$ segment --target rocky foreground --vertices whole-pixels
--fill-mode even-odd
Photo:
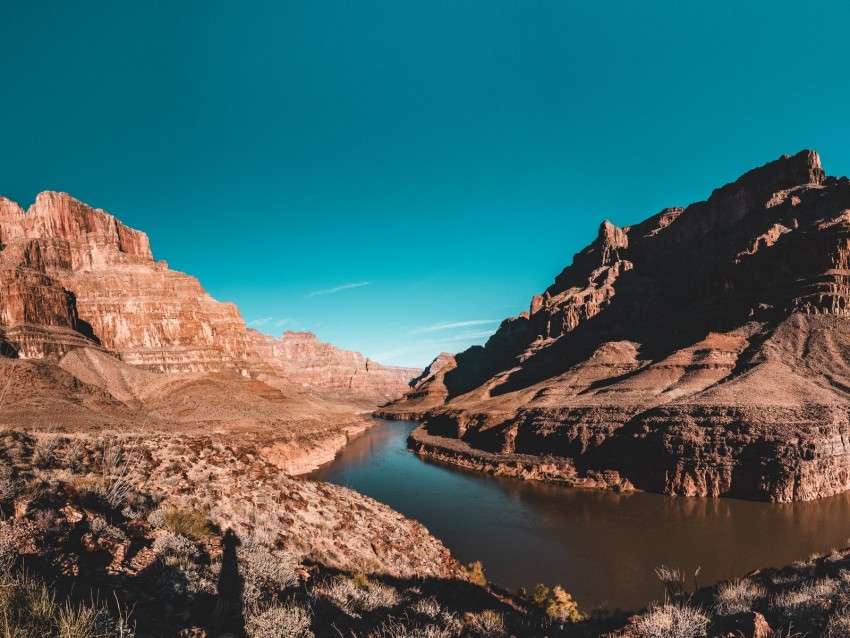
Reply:
[[[385,417],[421,419],[424,425],[411,444],[430,455],[456,456],[460,439],[466,462],[504,473],[534,457],[554,458],[562,477],[580,484],[598,481],[664,493],[697,496],[729,496],[785,502],[825,497],[850,488],[850,179],[825,176],[817,153],[806,151],[776,160],[713,192],[707,201],[663,211],[638,224],[621,228],[604,221],[597,237],[520,316],[505,320],[484,347],[476,346],[445,362],[400,400],[378,412]]]
[[[0,635],[69,638],[222,637],[394,637],[479,638],[538,637],[704,638],[710,636],[757,638],[798,635],[836,637],[850,633],[850,549],[814,557],[786,568],[757,571],[739,580],[689,592],[692,576],[667,568],[659,568],[658,602],[635,614],[606,609],[581,614],[564,588],[539,585],[531,592],[508,593],[488,583],[480,563],[463,568],[425,528],[381,504],[348,489],[294,478],[263,460],[258,447],[239,440],[205,436],[102,434],[98,436],[31,434],[10,430],[0,432],[0,599],[3,620]]]
[[[9,430],[0,433],[0,606],[2,636],[94,637],[241,636],[264,638],[275,636],[483,636],[561,634],[580,616],[569,596],[559,588],[533,602],[488,587],[480,564],[463,568],[423,526],[381,504],[345,488],[293,478],[264,459],[260,448],[239,438],[160,434],[36,435]]]

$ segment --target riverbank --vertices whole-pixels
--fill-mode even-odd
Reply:
[[[572,460],[562,457],[515,454],[493,453],[474,448],[462,440],[437,436],[429,434],[424,425],[419,425],[408,437],[408,448],[424,460],[434,461],[494,476],[547,482],[572,487],[611,489],[622,492],[634,491],[634,486],[615,471],[579,473]]]

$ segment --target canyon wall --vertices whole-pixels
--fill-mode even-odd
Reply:
[[[486,344],[455,355],[455,363],[422,380],[406,397],[382,410],[392,416],[419,412],[433,452],[435,438],[459,438],[473,450],[500,455],[508,465],[515,454],[568,458],[578,474],[614,472],[639,488],[673,494],[740,497],[780,501],[806,500],[850,490],[850,202],[850,180],[825,176],[817,153],[806,151],[770,163],[713,192],[707,200],[682,208],[669,208],[637,225],[620,228],[605,221],[596,237],[518,317],[506,319]]]
[[[194,277],[169,269],[165,261],[155,261],[146,234],[127,227],[102,209],[93,208],[64,193],[42,192],[27,211],[8,199],[0,198],[0,354],[14,358],[57,362],[79,347],[89,348],[147,370],[166,373],[230,373],[249,378],[261,378],[278,387],[308,388],[336,399],[374,406],[401,396],[419,370],[386,367],[349,352],[322,343],[309,334],[288,334],[279,340],[248,330],[235,304],[215,301]]]
[[[291,382],[304,387],[330,391],[337,394],[364,398],[379,404],[398,398],[411,388],[410,382],[422,373],[421,369],[388,366],[384,366],[365,357],[360,353],[341,349],[319,340],[313,333],[288,331],[278,339],[249,328],[249,334],[258,353],[277,372]]]

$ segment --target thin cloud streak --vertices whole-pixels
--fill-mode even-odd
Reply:
[[[326,289],[311,292],[306,296],[310,297],[331,294],[350,289],[362,287],[370,285],[374,282],[371,281],[364,282],[350,283]]]
[[[428,357],[428,361],[445,349],[455,354],[474,345],[479,345],[492,335],[492,331],[473,331],[436,339],[429,339],[413,342],[403,346],[369,356],[373,360],[380,363],[396,363],[397,358],[415,354]]]
[[[445,322],[433,324],[428,326],[413,330],[410,334],[420,334],[452,329],[497,323],[497,320],[467,320],[469,321],[449,322]]]

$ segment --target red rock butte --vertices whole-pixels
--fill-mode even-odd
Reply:
[[[440,371],[421,380],[407,396],[382,411],[385,416],[412,416],[425,421],[410,441],[421,453],[487,471],[585,484],[613,484],[672,494],[739,497],[778,501],[808,500],[850,490],[850,180],[826,176],[816,152],[806,151],[773,161],[714,191],[708,199],[683,208],[668,208],[636,225],[620,228],[605,221],[596,238],[520,316],[506,319],[487,343],[459,354]],[[535,459],[550,464],[534,470]]]
[[[302,388],[317,396],[323,393],[335,403],[374,407],[401,395],[420,370],[384,367],[365,359],[360,353],[347,352],[311,338],[284,336],[282,341],[248,330],[236,305],[214,300],[194,277],[168,269],[166,262],[154,260],[146,234],[127,227],[102,209],[93,208],[64,193],[42,192],[27,211],[8,199],[0,198],[0,349],[4,357],[3,376],[15,380],[19,402],[35,402],[33,385],[28,398],[23,388],[37,378],[42,394],[60,396],[69,412],[84,404],[99,412],[122,413],[123,408],[149,404],[154,387],[176,393],[174,379],[200,374],[233,387],[233,378],[246,380],[236,394],[249,387],[248,395],[291,405],[300,402],[307,412],[340,409],[309,397]],[[44,405],[32,405],[33,418],[42,418]],[[263,413],[246,399],[245,412]],[[271,410],[265,420],[273,423],[281,417]],[[276,346],[296,339],[303,347]],[[97,388],[110,396],[95,398]],[[169,409],[172,416],[180,411],[174,404]],[[4,396],[7,411],[12,395]]]

